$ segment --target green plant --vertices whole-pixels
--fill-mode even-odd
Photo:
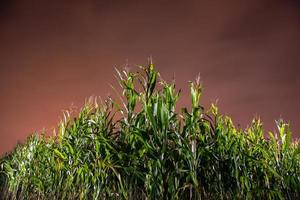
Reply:
[[[138,72],[116,71],[122,88],[122,97],[119,102],[110,98],[103,102],[96,99],[90,99],[84,106],[76,118],[72,118],[67,110],[64,114],[64,118],[58,126],[58,134],[47,138],[44,134],[35,134],[28,138],[25,144],[17,146],[14,151],[3,157],[0,162],[0,186],[2,197],[6,199],[254,199],[296,199],[300,197],[300,149],[297,142],[293,142],[288,124],[281,120],[277,121],[278,134],[269,132],[269,139],[265,139],[261,121],[255,118],[246,130],[235,128],[230,117],[220,115],[217,108],[213,103],[207,111],[200,104],[202,87],[198,79],[190,84],[191,98],[191,108],[182,108],[181,112],[177,112],[176,104],[179,99],[180,92],[176,90],[174,82],[170,84],[160,79],[151,62],[148,67],[142,67]]]

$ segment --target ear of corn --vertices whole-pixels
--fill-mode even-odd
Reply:
[[[148,67],[144,67],[138,72],[116,71],[122,88],[122,105],[115,100],[109,99],[102,103],[90,100],[84,105],[77,118],[71,118],[69,113],[65,111],[64,118],[59,124],[57,136],[46,137],[42,134],[35,134],[29,137],[25,144],[17,146],[14,151],[2,157],[0,164],[0,190],[2,199],[296,199],[300,197],[300,151],[298,143],[292,141],[289,125],[281,120],[277,121],[278,132],[268,134],[269,139],[265,139],[262,124],[259,119],[254,119],[249,128],[242,130],[234,126],[232,120],[227,116],[220,115],[217,108],[214,104],[206,111],[200,104],[200,98],[202,94],[202,87],[198,79],[190,84],[191,100],[191,108],[182,108],[178,114],[176,107],[180,92],[176,90],[174,83],[169,84],[160,79],[151,62]]]

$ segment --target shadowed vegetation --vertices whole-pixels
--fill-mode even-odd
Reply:
[[[19,145],[10,153],[2,157],[0,164],[0,186],[2,198],[7,199],[295,199],[300,198],[300,151],[298,143],[292,141],[289,125],[281,120],[276,122],[278,129],[276,133],[264,133],[260,119],[254,119],[248,128],[244,130],[235,127],[229,117],[219,114],[217,107],[213,104],[207,111],[200,104],[202,89],[199,79],[190,83],[191,107],[182,109],[177,113],[176,103],[179,98],[179,92],[175,87],[175,83],[167,83],[161,79],[151,62],[148,67],[143,67],[137,72],[117,71],[118,79],[122,89],[121,99],[117,101],[110,98],[103,102],[93,99],[86,103],[76,118],[70,117],[70,113],[66,111],[63,119],[58,126],[57,133],[50,137],[46,137],[42,134],[35,134],[29,137],[25,144]]]

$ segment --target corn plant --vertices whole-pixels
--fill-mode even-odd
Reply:
[[[76,117],[71,117],[70,111],[66,111],[53,136],[48,136],[44,133],[40,134],[36,133],[29,137],[24,144],[20,144],[11,152],[3,156],[0,161],[0,193],[2,199],[160,199],[300,199],[300,149],[297,141],[293,142],[289,124],[281,120],[275,121],[279,131],[265,133],[260,119],[254,119],[247,129],[243,130],[235,127],[230,117],[220,114],[216,105],[212,104],[210,108],[206,110],[201,104],[202,87],[199,78],[190,83],[191,106],[178,109],[176,105],[180,97],[180,90],[176,89],[175,82],[168,83],[162,79],[151,61],[147,67],[141,67],[135,72],[115,70],[122,90],[119,100],[108,98],[104,101],[92,98],[87,101]]]

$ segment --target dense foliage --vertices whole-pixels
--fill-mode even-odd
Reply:
[[[281,120],[277,121],[278,133],[269,132],[266,140],[260,119],[254,119],[248,129],[235,128],[230,118],[219,114],[217,108],[213,103],[207,111],[200,104],[202,89],[199,79],[190,83],[191,107],[181,109],[179,113],[175,105],[180,96],[173,83],[169,84],[160,79],[159,73],[153,69],[151,62],[148,67],[143,67],[137,72],[117,71],[119,82],[122,88],[121,102],[109,98],[100,104],[98,100],[91,100],[86,103],[76,118],[71,117],[69,112],[64,112],[64,118],[59,125],[57,134],[50,137],[40,134],[36,134],[29,137],[25,144],[17,146],[13,152],[2,157],[1,162],[0,184],[2,198],[7,199],[254,199],[300,199],[300,150],[297,142],[292,142],[289,125]]]

